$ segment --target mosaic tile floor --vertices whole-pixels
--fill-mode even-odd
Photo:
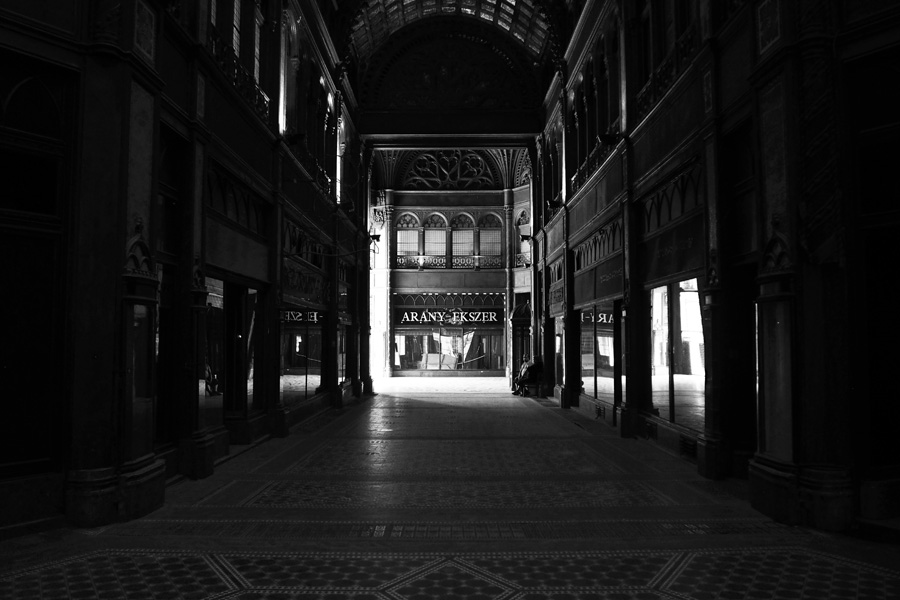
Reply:
[[[705,481],[691,464],[644,440],[621,439],[614,429],[541,400],[511,396],[504,379],[417,380],[410,378],[375,383],[379,394],[343,410],[321,414],[295,427],[288,438],[270,440],[228,460],[207,480],[181,482],[167,489],[167,505],[144,518],[90,530],[65,529],[0,541],[0,599],[109,599],[430,600],[447,599],[534,600],[757,599],[900,598],[900,548],[778,524],[753,511],[744,497],[745,481]]]

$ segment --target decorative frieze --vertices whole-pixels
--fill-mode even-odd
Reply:
[[[699,161],[694,161],[663,185],[642,199],[644,217],[642,224],[642,234],[648,234],[663,228],[704,203],[702,188],[702,168]]]
[[[623,244],[623,229],[621,219],[616,219],[602,227],[587,240],[574,249],[575,272],[586,269],[600,262],[609,256],[622,250]]]
[[[420,190],[425,189],[442,190],[471,189],[498,189],[498,184],[487,160],[474,151],[453,149],[455,150],[440,150],[433,152],[422,152],[412,160],[404,176],[402,185],[404,189]]]

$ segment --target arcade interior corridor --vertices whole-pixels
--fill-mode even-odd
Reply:
[[[163,507],[139,519],[95,528],[62,528],[0,541],[0,599],[117,599],[169,600],[178,599],[293,600],[309,599],[404,600],[771,599],[900,598],[900,548],[895,544],[779,524],[749,507],[745,481],[703,479],[691,463],[642,438],[622,438],[614,428],[541,398],[512,396],[506,378],[396,378],[376,381],[378,392],[340,409],[327,409],[295,426],[288,436],[237,449],[207,479],[170,481]]]

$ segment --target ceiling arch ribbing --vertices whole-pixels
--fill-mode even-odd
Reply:
[[[465,17],[494,26],[498,35],[515,41],[537,62],[556,62],[561,58],[563,49],[559,45],[564,7],[561,0],[352,0],[343,5],[344,18],[340,27],[344,31],[336,31],[336,39],[340,39],[339,51],[347,62],[354,57],[362,67],[394,33],[407,26],[426,19],[445,17]]]

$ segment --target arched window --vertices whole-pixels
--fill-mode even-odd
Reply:
[[[478,253],[481,257],[480,266],[488,268],[498,268],[502,266],[501,258],[502,254],[502,223],[499,217],[494,214],[486,214],[478,221]]]
[[[443,216],[436,213],[426,218],[424,225],[424,244],[425,266],[434,267],[442,267],[446,265],[447,243],[447,221]]]
[[[475,253],[475,225],[471,216],[467,214],[461,213],[456,215],[451,220],[452,234],[452,266],[455,268],[466,268],[473,265],[472,258]]]

